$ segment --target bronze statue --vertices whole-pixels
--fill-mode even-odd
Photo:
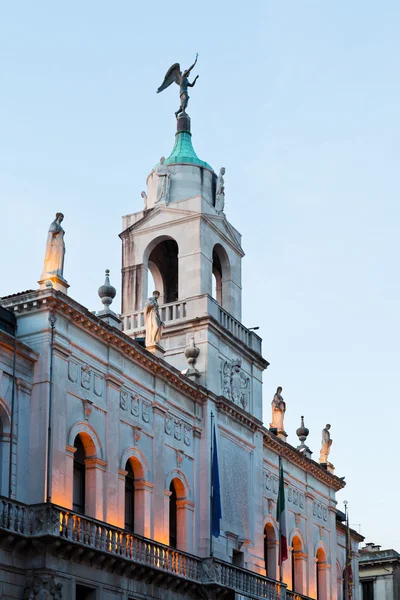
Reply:
[[[182,73],[180,69],[180,64],[178,63],[173,64],[169,69],[166,74],[162,85],[158,88],[157,93],[161,92],[171,85],[174,82],[180,86],[180,107],[175,114],[177,118],[180,113],[185,113],[188,103],[189,98],[188,91],[188,87],[193,87],[199,77],[198,74],[192,83],[189,82],[188,77],[191,71],[197,63],[198,55],[197,53],[195,61],[190,68],[186,70]]]

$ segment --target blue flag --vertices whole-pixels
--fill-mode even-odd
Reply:
[[[217,449],[215,427],[214,425],[213,438],[213,448],[212,465],[213,469],[212,478],[212,535],[215,537],[219,537],[220,533],[220,520],[222,516],[221,505],[220,486]]]

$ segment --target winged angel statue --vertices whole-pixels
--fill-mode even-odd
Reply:
[[[158,88],[157,93],[161,92],[170,86],[174,82],[180,86],[180,107],[175,114],[177,118],[180,113],[185,113],[189,101],[188,88],[194,86],[199,76],[197,76],[191,84],[187,78],[197,62],[198,56],[197,53],[195,61],[190,68],[186,70],[182,73],[180,69],[180,64],[178,63],[173,64],[169,69],[166,74],[162,85]]]

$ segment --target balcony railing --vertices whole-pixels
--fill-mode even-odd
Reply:
[[[291,590],[286,590],[286,599],[289,600],[310,600],[310,598],[297,592],[289,591]]]
[[[191,320],[195,318],[200,318],[204,316],[211,316],[226,330],[248,347],[261,354],[261,338],[247,328],[224,309],[211,297],[206,294],[204,295],[195,297],[162,305],[160,305],[160,315],[167,328],[175,324],[179,324],[183,320]],[[138,311],[122,317],[123,330],[126,334],[135,337],[139,337],[145,331],[144,311]]]
[[[58,538],[59,542],[52,545],[53,551],[60,552],[64,557],[63,541],[69,549],[73,560],[75,546],[80,562],[85,561],[85,551],[92,564],[96,563],[96,555],[100,564],[108,569],[119,566],[119,573],[128,575],[132,570],[138,578],[142,576],[161,585],[164,577],[166,584],[173,577],[184,586],[190,585],[211,587],[218,592],[229,589],[253,599],[276,600],[310,600],[304,596],[288,592],[285,585],[252,572],[235,566],[215,558],[200,558],[154,541],[125,531],[92,518],[74,513],[64,508],[50,504],[33,505],[29,506],[0,496],[0,535],[7,537],[12,548],[16,537],[28,539],[44,536]]]

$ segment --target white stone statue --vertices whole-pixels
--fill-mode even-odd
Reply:
[[[218,213],[222,213],[224,209],[225,201],[225,190],[224,183],[225,167],[222,167],[217,180],[216,197],[215,207]]]
[[[319,462],[322,463],[327,463],[332,443],[329,430],[330,430],[331,426],[330,424],[326,424],[326,427],[322,431],[322,438],[320,455]]]
[[[286,409],[286,405],[281,394],[282,390],[282,387],[278,387],[271,404],[272,408],[272,421],[270,425],[271,428],[276,428],[279,432],[284,430],[284,416]]]
[[[158,299],[160,295],[159,291],[154,291],[152,296],[146,301],[144,310],[145,322],[146,336],[145,343],[146,347],[153,346],[159,343],[162,336],[163,327],[163,323],[161,320],[159,312]]]
[[[161,157],[160,162],[157,166],[154,173],[158,176],[159,180],[157,188],[157,203],[168,204],[169,200],[170,184],[170,180],[171,174],[168,168],[165,164],[165,157]]]
[[[141,192],[141,197],[143,198],[144,204],[144,210],[147,210],[147,202],[148,200],[147,193],[144,191]]]
[[[61,212],[57,212],[55,219],[51,224],[48,233],[43,271],[41,277],[42,280],[50,279],[55,276],[59,277],[63,279],[64,263],[65,252],[64,235],[65,232],[61,226],[64,216]]]

